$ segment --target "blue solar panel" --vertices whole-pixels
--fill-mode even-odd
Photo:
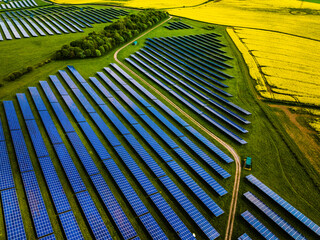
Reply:
[[[49,82],[44,81],[40,81],[40,84],[48,99],[50,103],[53,103],[58,102],[58,101],[51,89],[48,83]]]
[[[69,108],[74,117],[78,123],[81,122],[85,122],[86,120],[77,106],[69,95],[64,95],[62,96],[66,104]]]
[[[84,239],[81,232],[75,217],[72,211],[68,211],[61,214],[59,216],[66,238],[72,240]]]
[[[97,72],[97,73],[104,82],[111,87],[111,89],[115,90],[113,91],[119,91],[120,89],[109,79],[111,78],[109,78],[102,72]],[[111,95],[112,94],[108,92],[108,95],[110,95],[106,97],[114,97]],[[106,71],[109,72],[108,69],[109,68],[105,68]]]
[[[99,80],[93,77],[90,77],[90,79],[95,85],[99,90],[106,98],[111,97],[112,97],[111,93],[103,86]]]
[[[48,214],[46,209],[38,183],[34,172],[33,171],[29,171],[29,172],[22,173],[23,185],[24,183],[25,190],[27,197],[30,210],[33,220],[38,238],[53,233],[53,231]]]
[[[87,112],[92,113],[96,112],[92,105],[89,102],[86,98],[81,91],[82,90],[76,89],[72,89],[74,93],[78,99],[81,103],[84,108],[85,108]]]
[[[200,228],[207,236],[210,239],[215,239],[220,236],[220,235],[203,216],[194,206],[174,183],[168,176],[163,177],[159,179],[166,187],[169,191],[191,217]]]
[[[77,193],[76,195],[82,210],[83,211],[85,216],[94,235],[95,239],[104,239],[104,240],[108,239],[112,239],[104,223],[102,218],[91,197],[87,191],[83,191],[85,192]]]
[[[47,184],[53,201],[56,209],[57,213],[61,213],[66,211],[71,210],[71,208],[69,204],[69,202],[66,196],[61,183],[54,166],[50,158],[51,157],[46,157],[39,159],[40,165]]]
[[[210,209],[213,214],[217,217],[224,213],[224,212],[209,196],[189,175],[176,163],[176,162],[172,161],[167,163],[171,168],[180,178],[194,193],[203,203],[205,205]]]
[[[108,99],[113,105],[127,120],[130,124],[136,124],[138,123],[135,119],[115,98],[108,98]]]
[[[222,151],[216,146],[207,139],[196,130],[193,127],[189,126],[185,128],[198,139],[206,145],[212,151],[219,157],[227,163],[230,163],[234,161],[233,159],[232,159]]]
[[[51,105],[63,128],[65,132],[71,132],[75,131],[75,130],[72,125],[70,121],[64,111],[59,103],[51,103]]]
[[[81,128],[92,145],[96,152],[102,160],[110,159],[111,157],[107,150],[105,148],[100,140],[96,134],[92,129],[90,125],[86,122],[81,122],[79,124]]]
[[[110,108],[106,105],[100,105],[100,107],[105,114],[105,116],[109,118],[120,132],[124,135],[125,134],[130,134],[129,130],[124,126],[124,125],[117,117]]]
[[[47,150],[46,146],[44,142],[41,134],[37,124],[35,120],[28,120],[30,121],[26,121],[26,123],[30,138],[31,138],[35,151],[38,158],[46,156],[50,155],[49,154]]]
[[[313,231],[318,235],[320,236],[320,227],[295,208],[281,197],[269,188],[259,180],[251,174],[251,175],[246,176],[246,179],[250,181],[251,183],[257,187],[263,192],[266,194],[277,203],[282,207],[289,213],[292,215],[302,223]]]
[[[195,239],[195,238],[189,230],[184,224],[174,211],[173,211],[169,205],[159,193],[155,194],[150,197],[155,204],[163,215],[173,228],[180,237],[182,239]]]
[[[254,195],[250,192],[243,193],[246,198],[258,208],[275,223],[279,226],[289,235],[294,239],[306,239],[303,235],[296,230],[288,223],[271,209]]]
[[[77,85],[76,85],[67,73],[67,72],[63,70],[59,70],[59,74],[60,74],[71,89],[78,89]]]
[[[112,146],[116,146],[121,145],[121,144],[114,134],[113,133],[102,119],[98,114],[99,113],[91,113],[90,115],[96,124],[99,128],[100,130],[108,140]]]
[[[98,175],[91,176],[91,178],[104,203],[112,217],[114,221],[118,227],[124,239],[129,239],[137,235],[137,234],[127,217],[111,191],[108,186],[107,184],[101,175],[102,174],[98,174]]]
[[[5,137],[2,125],[1,118],[0,121],[0,141],[4,141],[5,139]]]
[[[21,172],[23,172],[33,170],[33,168],[29,154],[24,138],[23,134],[21,130],[17,130],[15,131],[11,131],[12,140],[13,142],[15,151],[19,166]]]
[[[251,238],[245,233],[241,235],[238,239],[239,240],[251,240]]]
[[[15,187],[12,173],[9,156],[8,153],[6,143],[5,141],[0,141],[0,190],[2,190]],[[1,128],[1,123],[0,125],[0,130]]]
[[[149,126],[153,131],[157,133],[160,138],[161,138],[172,148],[178,147],[178,146],[166,133],[152,120],[146,115],[142,115],[141,117]]]
[[[73,66],[67,65],[69,66],[67,66],[69,70],[75,77],[79,82],[86,82],[86,81],[80,74]]]
[[[133,110],[139,115],[143,115],[144,113],[144,111],[142,110],[132,101],[121,91],[117,91],[116,93],[117,93],[119,97],[121,97],[124,102]]]
[[[230,177],[231,175],[218,164],[205,153],[196,145],[191,140],[184,136],[185,137],[181,137],[181,140],[186,143],[186,145],[194,151],[198,156],[212,167],[215,172],[219,174],[221,177],[226,178]]]
[[[63,142],[57,129],[48,111],[40,111],[39,113],[43,123],[45,127],[50,139],[52,143],[52,144],[56,144],[61,143]]]
[[[270,240],[278,240],[278,238],[268,229],[256,218],[248,211],[246,211],[241,214],[241,215],[246,221],[262,235],[265,239]]]
[[[28,88],[31,95],[38,111],[42,111],[47,110],[45,105],[36,87],[30,87]]]
[[[71,185],[75,193],[86,190],[86,188],[77,169],[74,164],[64,144],[55,144],[54,147],[60,161]]]
[[[197,173],[198,173],[201,178],[220,196],[227,194],[227,191],[214,179],[193,159],[185,152],[180,148],[173,149],[181,158],[187,164]]]
[[[76,132],[69,132],[71,133],[67,133],[67,135],[73,147],[82,163],[86,170],[88,174],[88,175],[92,176],[91,175],[99,173],[99,171],[96,166],[91,157],[88,151],[84,145]]]
[[[105,104],[105,103],[98,95],[92,87],[87,83],[82,83],[83,88],[86,90],[93,99],[98,105]]]
[[[26,120],[34,119],[34,117],[31,109],[25,94],[23,93],[19,93],[17,94],[16,94],[20,107],[21,110],[24,118]]]
[[[139,216],[149,211],[147,209],[137,194],[127,180],[116,164],[113,160],[105,160],[103,162],[121,190],[136,213]]]
[[[27,239],[26,236],[24,227],[21,214],[18,200],[17,196],[16,191],[15,189],[7,189],[9,190],[1,191],[1,195],[2,205],[4,217],[6,228],[7,239]]]
[[[150,195],[156,192],[157,192],[157,190],[150,181],[134,160],[123,146],[117,146],[119,147],[115,147],[115,149],[123,161],[133,174],[137,180],[141,185],[148,195]],[[131,145],[136,149],[134,150],[139,151],[135,147],[139,148],[143,146],[139,146],[135,144],[136,145]],[[126,138],[130,136],[131,140],[135,140],[136,141],[132,135],[127,135]],[[144,156],[143,154],[142,157]]]
[[[165,234],[154,219],[150,213],[149,213],[140,217],[141,222],[143,223],[150,235],[151,235],[152,239],[159,240],[164,239],[168,239]]]
[[[12,101],[3,101],[3,103],[6,115],[7,121],[9,126],[9,130],[15,130],[20,129],[20,125],[19,122],[15,109],[14,105]]]

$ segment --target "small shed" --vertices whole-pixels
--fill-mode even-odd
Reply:
[[[134,46],[138,44],[137,40],[136,42],[135,40],[132,44],[133,46],[134,44]]]

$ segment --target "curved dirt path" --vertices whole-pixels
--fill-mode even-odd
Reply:
[[[117,50],[114,54],[114,60],[128,72],[137,78],[164,99],[169,105],[173,107],[178,111],[190,121],[197,126],[211,137],[222,145],[230,152],[233,157],[235,161],[236,166],[236,170],[233,190],[229,213],[228,221],[225,236],[225,240],[231,240],[237,204],[241,173],[241,161],[240,157],[236,151],[229,145],[211,132],[184,111],[173,102],[164,95],[152,85],[150,84],[128,67],[119,60],[117,56],[120,51],[131,44],[135,41],[147,34],[153,30],[159,27],[168,21],[173,17],[171,15],[168,19],[162,22],[136,38],[123,46]]]

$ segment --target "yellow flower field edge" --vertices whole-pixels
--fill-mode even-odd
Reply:
[[[242,55],[248,67],[250,75],[255,82],[255,87],[259,94],[263,97],[269,99],[273,99],[272,94],[268,91],[264,78],[263,74],[260,71],[258,65],[255,60],[253,56],[250,53],[248,49],[241,41],[237,35],[232,27],[227,27],[226,31]]]

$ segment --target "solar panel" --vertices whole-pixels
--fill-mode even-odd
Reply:
[[[296,230],[288,223],[277,214],[265,204],[254,195],[250,192],[248,192],[244,193],[244,195],[247,199],[263,212],[265,214],[275,223],[279,226],[288,234],[294,239],[306,239],[305,237]]]
[[[49,154],[47,150],[46,146],[44,142],[41,134],[37,124],[35,120],[28,120],[30,121],[26,121],[26,125],[34,148],[37,156],[39,158],[46,156],[50,155]]]
[[[114,98],[108,98],[108,99],[113,105],[126,119],[130,124],[136,124],[138,123],[134,117],[118,102],[120,101],[118,101]]]
[[[0,190],[2,190],[15,187],[14,183],[13,176],[11,168],[10,161],[7,149],[6,142],[4,141],[0,141]],[[0,129],[2,129],[1,126],[1,122],[0,125]]]
[[[174,211],[172,209],[169,205],[159,193],[158,193],[151,196],[150,197],[155,204],[163,215],[173,228],[180,237],[182,239],[195,239],[192,234],[189,230]]]
[[[218,164],[205,153],[196,145],[191,140],[184,136],[184,137],[179,138],[184,142],[185,142],[187,146],[193,150],[199,157],[212,167],[213,170],[221,176],[221,177],[226,178],[230,177],[231,175]]]
[[[190,176],[174,161],[172,161],[167,163],[170,167],[179,177],[193,192],[202,202],[205,205],[210,209],[213,214],[217,217],[224,213],[224,212],[210,197]]]
[[[119,229],[124,239],[129,239],[137,235],[137,234],[127,217],[111,191],[108,186],[107,184],[101,175],[102,174],[98,174],[98,175],[91,176],[91,179],[97,190],[105,205]]]
[[[69,109],[78,123],[81,122],[85,122],[86,120],[77,106],[69,95],[63,95],[62,97],[64,100]]]
[[[251,238],[245,233],[241,235],[238,239],[239,240],[251,240]]]
[[[9,126],[9,130],[15,130],[20,129],[20,125],[19,122],[14,105],[12,101],[3,101],[3,103],[6,115],[7,121]]]
[[[25,94],[23,93],[17,93],[16,95],[24,118],[26,120],[34,119],[34,117],[31,109]]]
[[[77,85],[74,82],[67,73],[67,72],[63,70],[59,70],[59,74],[63,77],[64,81],[66,82],[71,89],[78,89]]]
[[[75,193],[80,192],[86,190],[86,188],[77,169],[72,160],[64,144],[55,144],[54,147],[58,157],[61,163],[71,185]]]
[[[185,128],[198,139],[202,142],[210,149],[219,157],[227,163],[230,163],[234,161],[233,159],[232,159],[222,151],[216,146],[207,139],[196,130],[193,127],[189,126]]]
[[[112,97],[111,93],[103,86],[99,80],[93,77],[90,77],[90,79],[95,85],[103,95],[107,98]]]
[[[16,155],[20,170],[20,172],[24,172],[28,171],[33,170],[33,168],[29,154],[25,141],[23,134],[21,130],[14,130],[16,131],[11,131],[11,134],[14,147]]]
[[[35,173],[32,171],[28,171],[30,172],[26,172],[22,173],[22,178],[24,186],[28,201],[28,203],[33,220],[35,227],[36,233],[38,238],[42,237],[49,234],[53,233],[53,231],[49,217],[42,196],[36,177]]]
[[[2,125],[1,118],[0,121],[0,141],[4,141],[5,139],[5,137]]]
[[[66,211],[71,210],[71,208],[69,204],[69,202],[66,196],[63,188],[54,166],[50,158],[51,157],[46,157],[39,159],[40,165],[47,184],[53,201],[56,209],[57,213],[61,213]]]
[[[65,234],[66,238],[71,240],[72,239],[76,240],[80,239],[84,239],[84,238],[81,232],[75,217],[72,211],[67,211],[69,212],[66,212],[59,214],[59,218],[61,222],[62,227]]]
[[[115,149],[119,155],[126,165],[130,170],[140,184],[149,196],[150,195],[154,193],[158,191],[157,190],[150,181],[134,160],[129,154],[126,149],[122,146],[116,146]],[[127,135],[126,138],[130,136],[132,140],[134,137],[131,135]]]
[[[82,83],[83,88],[86,90],[93,99],[98,105],[105,104],[105,103],[98,95],[92,87],[87,83]]]
[[[57,129],[48,111],[40,111],[39,114],[41,118],[47,132],[52,143],[52,144],[56,144],[61,143],[63,142]]]
[[[96,239],[112,239],[104,223],[102,218],[91,197],[87,191],[77,193],[76,196],[83,212],[94,235]]]
[[[295,208],[276,193],[269,188],[259,180],[251,174],[247,176],[246,175],[246,179],[250,181],[251,183],[257,187],[268,196],[282,207],[289,213],[292,215],[302,223],[313,231],[318,235],[320,236],[320,227]]]
[[[87,99],[83,94],[80,89],[72,89],[72,90],[82,105],[86,110],[87,112],[92,113],[96,112],[92,105],[91,105]]]
[[[173,150],[180,156],[182,160],[192,168],[216,193],[220,196],[227,194],[227,191],[214,179],[193,159],[183,150],[181,148],[177,148]]]
[[[80,126],[83,131],[88,139],[95,150],[96,152],[102,160],[110,159],[111,157],[107,150],[105,148],[100,140],[92,129],[90,125],[86,122],[83,122],[79,123]]]
[[[90,115],[96,124],[99,128],[100,130],[104,135],[110,143],[112,146],[116,146],[121,145],[121,144],[117,138],[109,128],[103,120],[98,114],[99,113],[91,113]]]
[[[142,222],[153,239],[161,240],[162,239],[168,239],[165,234],[154,219],[150,213],[149,213],[140,217],[141,222]]]
[[[145,206],[126,178],[122,173],[116,164],[113,160],[105,160],[103,162],[121,190],[136,213],[139,216],[149,211],[147,209]]]
[[[52,234],[41,238],[41,240],[56,240],[55,236],[56,235]]]
[[[30,93],[32,97],[37,109],[39,110],[37,111],[42,111],[47,110],[45,105],[36,87],[28,87]]]
[[[220,235],[203,216],[194,206],[182,192],[174,183],[168,176],[166,176],[159,179],[165,185],[168,190],[174,197],[190,216],[200,228],[207,236],[210,239],[215,239],[220,236]]]
[[[67,135],[73,147],[82,163],[86,170],[89,176],[99,173],[99,171],[96,166],[91,157],[88,151],[84,145],[76,132],[68,132]]]
[[[278,238],[268,229],[256,218],[248,211],[246,211],[241,214],[241,215],[246,221],[262,235],[265,239],[270,240],[278,240]]]
[[[67,66],[69,70],[79,82],[86,82],[86,81],[80,74],[73,66],[67,65],[69,66]]]
[[[16,191],[15,189],[6,189],[8,190],[1,191],[1,195],[2,205],[5,223],[7,239],[27,239],[25,232],[18,200],[17,196]]]
[[[59,103],[51,103],[51,105],[63,128],[65,132],[71,132],[75,131],[75,130],[72,125],[70,121],[64,111]]]
[[[48,99],[50,103],[54,103],[58,102],[58,101],[51,89],[48,83],[49,82],[44,81],[40,81],[40,84]]]

